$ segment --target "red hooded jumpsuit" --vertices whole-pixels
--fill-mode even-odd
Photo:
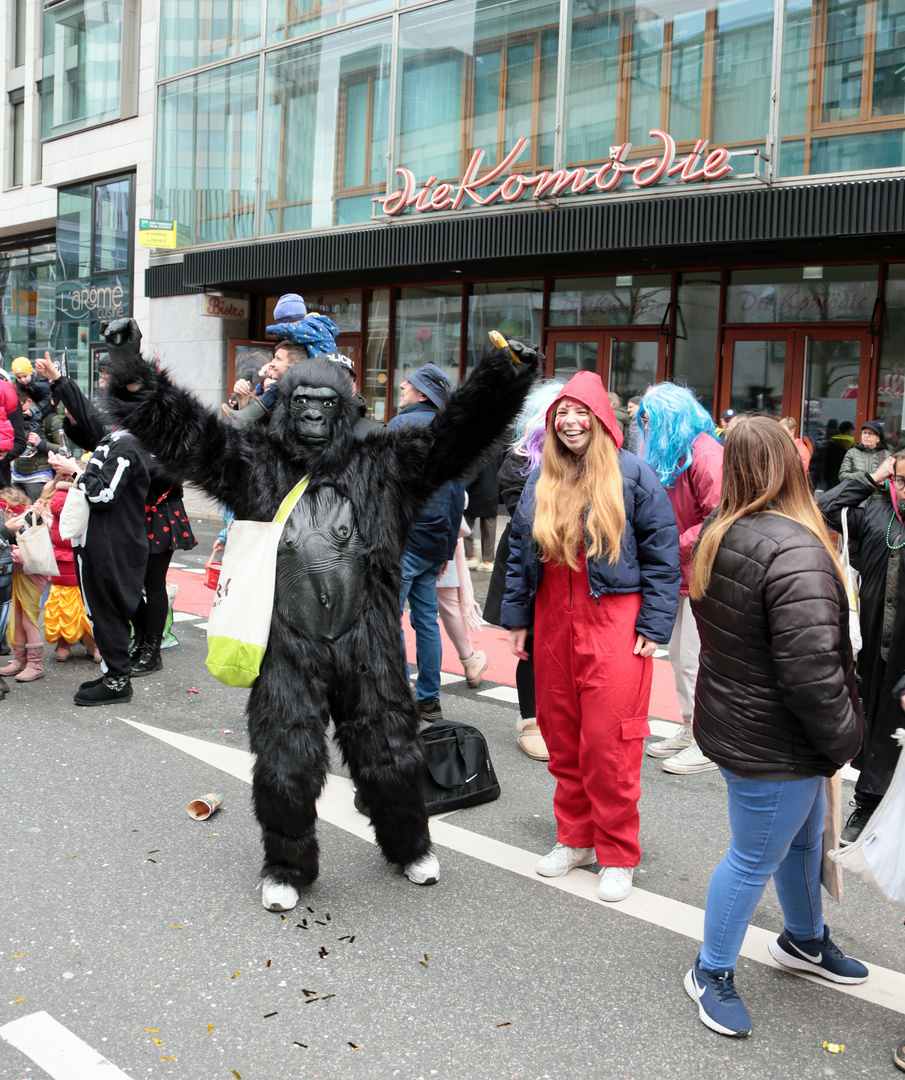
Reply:
[[[571,847],[594,848],[600,866],[635,867],[640,860],[639,823],[640,773],[644,738],[650,735],[648,712],[652,681],[652,659],[633,655],[637,634],[635,627],[642,600],[641,593],[591,595],[583,548],[577,571],[546,561],[535,602],[534,649],[538,722],[550,754],[548,769],[557,780],[554,802],[558,842]],[[547,412],[547,421],[562,397],[580,401],[593,412],[619,449],[624,439],[597,374],[582,371],[567,383]]]

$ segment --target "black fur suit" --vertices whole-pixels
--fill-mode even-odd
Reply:
[[[403,866],[426,855],[431,845],[422,791],[417,711],[410,692],[399,619],[400,565],[409,526],[423,503],[441,484],[462,474],[516,416],[536,372],[537,355],[526,349],[523,363],[514,366],[507,351],[491,349],[430,425],[378,432],[356,441],[352,429],[359,418],[346,371],[334,363],[315,358],[292,367],[280,382],[280,398],[269,425],[229,426],[128,348],[110,344],[120,323],[109,328],[111,371],[108,387],[110,411],[153,453],[244,519],[272,520],[282,500],[304,474],[311,480],[287,521],[278,561],[275,605],[268,648],[247,705],[250,745],[254,754],[253,799],[265,849],[262,876],[297,888],[311,883],[319,873],[315,802],[325,784],[327,764],[325,731],[332,716],[341,752],[369,809],[378,843],[389,861]],[[329,388],[339,400],[330,438],[318,446],[302,441],[295,408],[303,387]]]

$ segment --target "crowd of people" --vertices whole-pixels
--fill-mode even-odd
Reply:
[[[841,983],[863,982],[869,970],[834,944],[822,912],[820,885],[828,780],[850,761],[860,773],[839,843],[855,843],[889,787],[900,751],[891,736],[905,715],[905,450],[890,451],[878,420],[827,435],[817,446],[798,435],[795,419],[723,411],[718,427],[690,389],[667,382],[655,385],[623,406],[594,372],[581,371],[566,382],[530,379],[539,354],[516,342],[490,355],[474,377],[499,391],[496,416],[431,363],[408,373],[400,385],[399,412],[385,427],[368,418],[352,363],[335,349],[335,325],[292,293],[280,299],[268,332],[279,340],[256,385],[240,379],[220,413],[208,415],[139,357],[137,327],[111,333],[111,406],[95,405],[50,359],[13,361],[14,383],[0,381],[0,507],[0,609],[12,655],[2,674],[25,684],[43,677],[43,636],[63,663],[79,642],[103,672],[77,689],[75,703],[93,705],[132,699],[131,679],[159,671],[171,553],[196,544],[181,496],[185,476],[222,500],[225,516],[272,518],[271,505],[243,504],[213,465],[217,448],[243,462],[258,444],[303,464],[313,489],[295,521],[293,583],[309,575],[306,532],[334,531],[338,606],[316,634],[292,605],[276,598],[274,660],[266,659],[248,709],[256,767],[254,804],[265,835],[264,907],[288,911],[316,874],[312,780],[294,794],[276,796],[280,755],[301,753],[276,734],[286,697],[279,684],[308,670],[291,652],[327,657],[318,642],[352,640],[369,618],[351,552],[398,621],[407,603],[416,640],[417,672],[407,705],[397,695],[405,667],[400,641],[381,643],[388,666],[342,664],[331,643],[330,658],[359,689],[325,689],[311,736],[321,738],[330,713],[383,849],[417,885],[439,879],[411,754],[417,724],[441,721],[441,621],[455,647],[469,688],[478,687],[487,669],[470,571],[491,573],[482,621],[508,629],[518,692],[517,746],[555,777],[556,844],[535,868],[545,878],[599,865],[598,897],[611,904],[628,898],[641,855],[639,804],[655,650],[667,646],[680,710],[675,735],[646,744],[646,753],[676,776],[719,770],[726,785],[731,836],[708,886],[702,946],[684,981],[704,1025],[726,1036],[747,1037],[752,1025],[733,978],[742,940],[769,879],[775,883],[785,923],[769,951],[779,965]],[[58,575],[29,573],[15,540],[21,529],[43,520],[50,528]],[[363,512],[346,472],[352,462],[373,472],[383,515],[405,489],[391,543],[385,520]],[[848,583],[831,533],[845,529],[860,579],[861,651],[852,648]],[[65,540],[60,523],[80,499],[88,506],[86,527]],[[452,456],[467,430],[466,470],[456,476]],[[511,520],[496,543],[497,506],[501,498]],[[321,577],[317,595],[331,609],[334,583]],[[281,833],[283,812],[298,823],[291,838]],[[160,419],[169,390],[173,415]],[[226,527],[214,555],[230,546]],[[381,707],[399,719],[376,721]],[[269,501],[284,499],[277,480]]]

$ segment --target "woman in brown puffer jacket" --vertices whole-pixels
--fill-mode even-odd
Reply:
[[[777,963],[843,983],[863,982],[869,973],[863,964],[847,957],[833,944],[823,918],[820,880],[826,800],[825,780],[858,751],[863,725],[857,698],[848,628],[848,604],[839,564],[807,484],[795,446],[772,418],[748,417],[737,420],[726,438],[720,506],[702,530],[692,569],[689,591],[701,641],[693,730],[701,751],[717,763],[727,784],[731,840],[727,854],[712,875],[707,894],[702,949],[685,980],[686,991],[698,1003],[701,1022],[723,1034],[742,1038],[751,1032],[750,1018],[734,987],[734,969],[750,920],[771,876],[783,911],[785,930],[768,948]]]

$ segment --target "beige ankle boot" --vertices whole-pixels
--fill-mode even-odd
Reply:
[[[44,677],[43,660],[43,644],[37,645],[25,645],[27,664],[15,677],[16,681],[23,682],[35,681]]]
[[[517,745],[525,754],[535,760],[544,761],[549,760],[549,754],[542,734],[535,718],[518,718],[518,732]]]
[[[15,675],[24,669],[26,665],[25,642],[18,642],[13,644],[13,654],[9,663],[4,667],[0,669],[0,676]]]

